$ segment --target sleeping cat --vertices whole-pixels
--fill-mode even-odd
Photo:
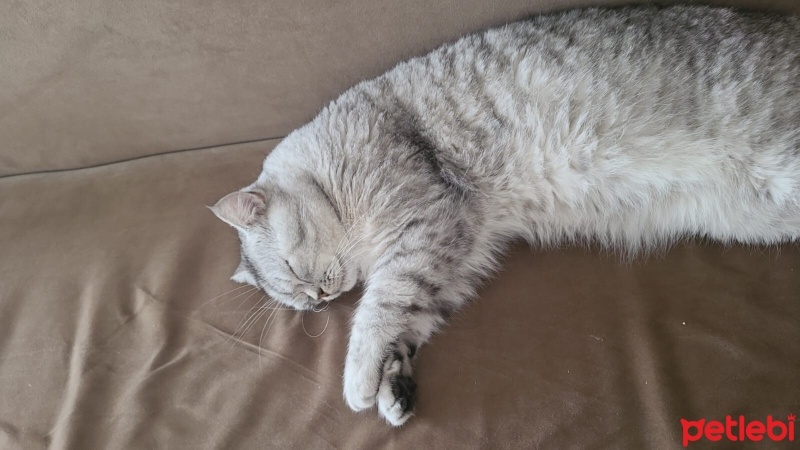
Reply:
[[[629,7],[616,9],[589,9],[543,16],[473,35],[404,63],[380,77],[358,84],[325,108],[313,121],[287,136],[266,159],[256,183],[222,198],[211,210],[240,233],[242,259],[233,279],[256,286],[278,301],[302,311],[324,305],[363,281],[365,290],[354,314],[344,373],[344,398],[356,412],[377,404],[379,413],[392,425],[402,425],[413,413],[415,394],[412,363],[420,346],[475,294],[477,285],[496,267],[496,259],[509,241],[521,238],[538,245],[590,241],[630,254],[668,244],[683,236],[702,236],[726,243],[770,244],[800,239],[800,19],[704,7]]]

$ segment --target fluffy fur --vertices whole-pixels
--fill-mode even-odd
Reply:
[[[325,108],[313,121],[289,135],[266,159],[257,182],[222,199],[212,210],[239,231],[243,260],[233,279],[258,286],[275,299],[298,309],[310,309],[364,282],[366,289],[354,315],[344,374],[344,397],[354,411],[377,405],[381,415],[394,426],[404,423],[413,412],[415,390],[411,365],[418,348],[475,294],[476,284],[495,268],[496,257],[510,239],[522,238],[539,245],[588,239],[631,254],[687,236],[702,236],[728,243],[772,244],[800,238],[800,19],[701,7],[634,7],[616,9],[589,9],[545,16],[472,35],[399,65],[381,77],[360,83]]]

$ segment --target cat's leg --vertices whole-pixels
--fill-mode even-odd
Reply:
[[[414,271],[389,274],[379,274],[371,279],[354,317],[344,375],[344,394],[349,406],[356,411],[371,407],[377,403],[380,414],[392,425],[401,425],[412,415],[416,394],[416,384],[413,378],[413,361],[417,351],[445,321],[447,317],[459,306],[456,302],[447,302],[438,296],[442,288],[426,276]]]
[[[380,413],[394,426],[405,422],[413,412],[416,385],[413,379],[413,360],[418,350],[474,292],[474,287],[492,262],[488,241],[479,239],[479,220],[470,216],[467,209],[439,208],[428,214],[421,214],[406,223],[395,242],[387,248],[367,280],[365,292],[355,312],[345,367],[344,382],[345,397],[350,407],[357,411],[377,404]]]

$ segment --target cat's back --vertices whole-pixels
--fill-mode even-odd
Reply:
[[[449,122],[447,115],[461,115],[461,124],[498,130],[504,124],[529,124],[537,118],[525,117],[536,109],[549,113],[567,107],[572,116],[589,109],[602,116],[608,127],[614,117],[626,119],[670,114],[672,123],[676,121],[693,129],[702,126],[700,122],[752,116],[760,110],[773,107],[796,115],[785,118],[788,123],[799,117],[796,106],[800,100],[800,17],[738,11],[726,8],[691,6],[655,7],[640,6],[609,9],[593,8],[541,16],[472,35],[398,67],[389,74],[394,95],[429,120]]]
[[[591,172],[604,177],[602,167],[593,162],[612,160],[621,154],[632,169],[638,161],[643,174],[658,164],[678,172],[686,168],[716,165],[728,155],[745,161],[755,153],[784,157],[799,150],[800,136],[800,18],[709,7],[681,6],[677,7],[630,7],[610,9],[587,9],[542,16],[471,35],[397,67],[371,86],[392,101],[388,109],[400,105],[445,156],[477,178],[507,175],[511,161],[528,172],[524,176],[536,181],[557,165],[567,172]]]
[[[539,17],[474,34],[402,64],[381,77],[360,85],[345,98],[355,103],[364,98],[384,116],[383,128],[394,137],[375,151],[362,152],[360,145],[349,146],[377,167],[392,153],[417,174],[422,167],[437,172],[437,179],[458,180],[458,186],[470,186],[495,202],[492,208],[524,219],[521,223],[545,223],[547,218],[559,218],[553,230],[602,223],[612,211],[633,206],[648,215],[645,205],[668,201],[689,211],[698,202],[712,204],[753,204],[749,214],[795,217],[800,176],[800,18],[708,7],[680,6],[578,10]],[[371,170],[371,177],[397,178],[403,171],[394,166],[391,174]],[[770,198],[775,210],[765,209],[759,198]],[[708,217],[724,217],[723,212],[711,208]],[[649,216],[628,222],[657,220]]]
[[[563,80],[565,93],[576,92],[569,84],[591,83],[591,87],[623,99],[652,100],[672,108],[671,113],[688,115],[723,100],[735,100],[735,104],[727,104],[725,112],[747,114],[755,101],[762,104],[783,99],[797,102],[800,91],[800,17],[702,6],[676,6],[668,7],[640,6],[611,9],[589,9],[545,16],[488,31],[476,38],[492,44],[476,61],[513,61],[508,74],[516,87],[535,85],[537,78],[556,83]],[[502,77],[503,67],[498,64],[496,74]],[[467,48],[474,45],[467,41],[461,44]],[[713,102],[697,103],[702,97]]]

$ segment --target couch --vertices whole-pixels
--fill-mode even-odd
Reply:
[[[0,24],[0,449],[499,448],[679,448],[682,444],[682,421],[744,416],[749,420],[800,412],[800,250],[797,245],[765,248],[723,247],[707,242],[684,242],[670,251],[627,263],[598,250],[568,247],[546,251],[517,244],[504,260],[504,269],[480,291],[479,298],[423,349],[417,365],[419,392],[417,415],[401,428],[390,428],[373,410],[357,414],[345,407],[341,379],[349,319],[359,293],[335,301],[325,313],[283,311],[247,321],[261,297],[228,280],[239,260],[235,233],[204,207],[256,178],[265,155],[286,135],[349,86],[466,33],[543,12],[578,6],[621,4],[617,1],[544,0],[489,2],[475,0],[197,1],[24,0],[6,3]],[[729,0],[717,3],[800,14],[796,0]]]

